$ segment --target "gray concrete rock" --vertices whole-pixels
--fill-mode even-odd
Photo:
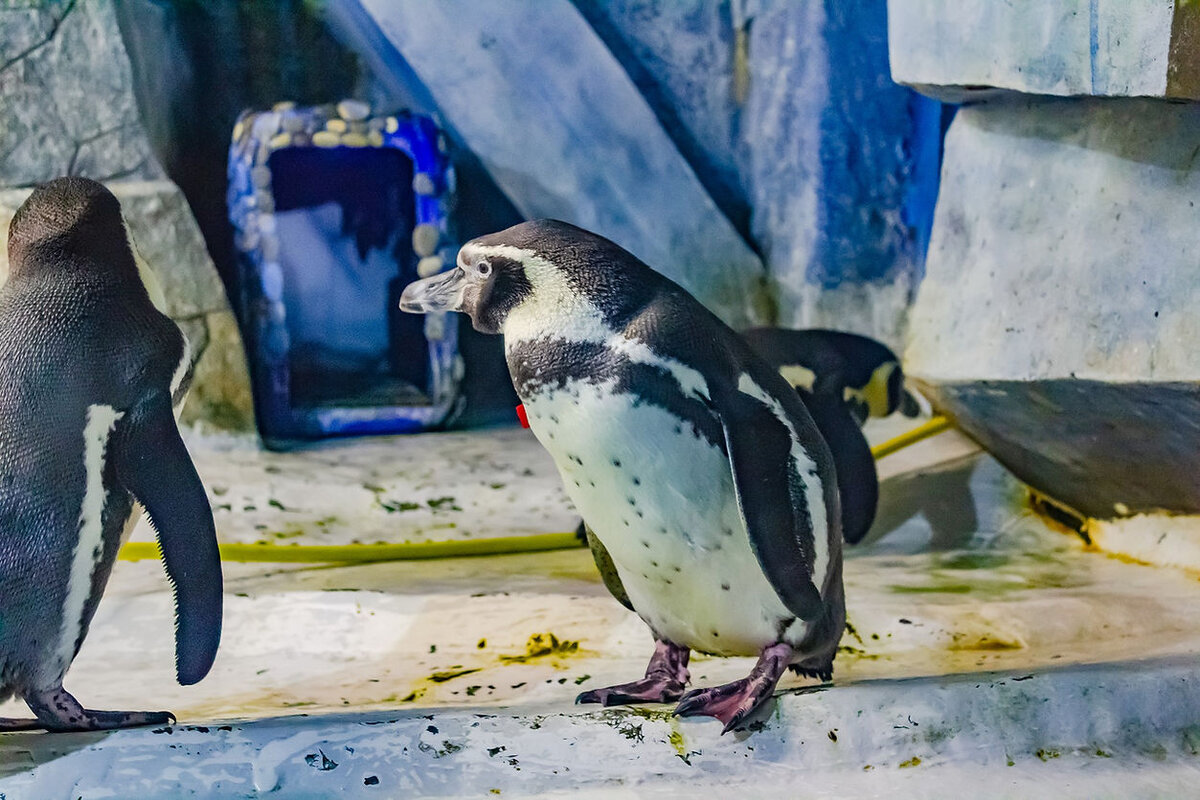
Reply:
[[[628,73],[702,183],[738,229],[748,236],[750,211],[747,188],[738,158],[744,148],[739,138],[739,120],[750,80],[746,34],[748,26],[736,3],[725,0],[611,0],[607,2],[586,2],[576,4]]]
[[[889,0],[889,41],[893,79],[955,102],[972,93],[967,87],[993,87],[1035,94],[1062,95],[1146,96],[1200,99],[1200,53],[1196,46],[1200,8],[1189,0],[1142,2],[1123,0],[1068,0],[1050,3],[1002,3],[991,0]]]
[[[779,323],[790,327],[830,327],[855,330],[897,345],[902,339],[905,311],[921,273],[924,243],[936,193],[940,107],[888,79],[885,8],[882,0],[854,3],[796,3],[785,0],[764,0],[749,5],[749,93],[740,120],[744,170],[753,210],[752,231],[766,259],[779,306]]]
[[[606,235],[680,283],[732,325],[769,320],[763,264],[713,202],[627,74],[578,11],[566,0],[534,0],[504,4],[362,0],[361,5],[432,93],[446,119],[524,216],[561,218]]]
[[[7,3],[0,5],[0,186],[27,186],[65,174],[83,175],[101,180],[162,178],[162,171],[153,156],[135,104],[129,63],[116,23],[113,0],[50,0],[39,3]]]
[[[962,108],[948,133],[940,193],[925,276],[911,315],[911,337],[904,363],[911,374],[938,381],[980,378],[1021,380],[1064,377],[1104,380],[1195,380],[1200,374],[1200,315],[1200,281],[1196,280],[1195,230],[1200,193],[1200,107],[1140,99],[1114,100],[1020,100]]]
[[[192,385],[180,419],[186,423],[203,422],[226,430],[255,431],[253,402],[243,342],[236,319],[230,310],[211,312],[200,318],[204,325],[206,345],[195,362]]]

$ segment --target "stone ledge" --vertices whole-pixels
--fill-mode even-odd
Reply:
[[[1132,4],[1121,0],[1077,0],[1059,3],[1000,3],[989,0],[889,0],[889,45],[893,79],[951,103],[970,99],[978,88],[990,87],[1044,95],[1146,96],[1200,100],[1200,58],[1196,46],[1200,8],[1187,0]]]
[[[722,737],[716,724],[671,718],[665,706],[630,710],[564,711],[560,706],[524,711],[490,708],[368,713],[223,722],[98,734],[14,734],[0,738],[0,759],[28,770],[0,779],[0,790],[22,796],[72,796],[110,789],[116,779],[128,796],[247,797],[269,792],[280,797],[322,796],[521,797],[588,791],[638,796],[719,785],[764,791],[769,788],[855,783],[881,792],[899,780],[944,789],[957,764],[995,773],[1007,784],[1038,770],[1042,781],[1069,767],[1102,770],[1116,762],[1122,768],[1108,773],[1111,790],[1150,778],[1160,791],[1183,790],[1193,779],[1193,761],[1200,748],[1200,683],[1193,656],[1018,674],[953,675],[934,679],[865,682],[854,686],[783,693],[772,718],[756,733]],[[1056,768],[1041,766],[1062,758]]]

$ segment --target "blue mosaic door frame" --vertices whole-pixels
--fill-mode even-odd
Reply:
[[[424,352],[402,353],[403,358],[425,360],[422,371],[426,385],[417,387],[419,397],[402,403],[303,404],[297,401],[285,285],[270,157],[282,151],[306,148],[331,151],[370,148],[390,148],[405,155],[412,164],[412,211],[411,264],[397,263],[397,277],[415,279],[454,268],[454,249],[446,237],[447,209],[453,178],[442,135],[431,119],[417,115],[372,116],[369,106],[356,100],[335,105],[303,108],[284,102],[267,111],[244,112],[234,128],[228,166],[228,210],[236,234],[239,292],[238,312],[251,368],[259,430],[267,446],[286,446],[287,441],[342,435],[400,433],[426,430],[444,423],[455,409],[463,367],[457,348],[457,325],[444,314],[427,315],[423,324]],[[382,297],[379,314],[396,313]]]

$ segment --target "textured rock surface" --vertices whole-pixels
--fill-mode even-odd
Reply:
[[[745,34],[749,27],[727,0],[583,0],[575,3],[636,84],[669,135],[719,206],[742,233],[749,236],[751,208],[740,162],[739,120],[749,78]]]
[[[129,63],[122,45],[111,0],[50,0],[38,3],[0,3],[0,185],[27,186],[64,174],[85,175],[102,181],[129,178],[155,179],[163,176],[138,118]]]
[[[1200,52],[1196,48],[1200,8],[1190,0],[1135,2],[1124,0],[1070,0],[1052,3],[1002,3],[991,0],[890,0],[889,37],[893,78],[898,81],[922,87],[933,94],[959,100],[966,93],[962,87],[995,87],[1036,94],[1073,95],[1200,97]]]
[[[9,219],[35,184],[69,173],[104,181],[120,201],[140,256],[152,273],[151,295],[178,324],[189,338],[197,371],[184,418],[238,430],[254,429],[242,344],[231,316],[225,292],[187,202],[175,184],[163,178],[135,104],[132,72],[117,23],[114,0],[50,0],[38,3],[0,5],[0,228],[6,240]],[[0,251],[0,281],[7,275],[7,253]]]
[[[796,327],[825,326],[856,330],[899,344],[906,309],[920,275],[925,240],[936,195],[940,108],[888,79],[885,4],[880,0],[858,3],[761,2],[750,23],[750,92],[741,122],[741,134],[746,143],[754,235],[765,255],[779,296],[780,323]]]
[[[366,0],[361,4],[434,95],[443,114],[525,216],[563,218],[608,236],[681,283],[728,321],[740,325],[770,317],[763,301],[764,272],[761,262],[711,200],[630,79],[583,18],[567,0],[496,5],[453,2],[435,4]]]
[[[900,344],[905,312],[920,271],[936,190],[941,107],[888,80],[885,0],[852,3],[798,3],[779,0],[746,3],[621,0],[613,3],[587,2],[579,6],[641,90],[669,134],[723,210],[764,256],[781,324],[849,328]]]
[[[937,213],[924,279],[911,315],[911,338],[904,362],[909,373],[929,380],[1079,378],[1102,380],[1195,380],[1200,374],[1200,315],[1200,283],[1196,280],[1195,231],[1200,194],[1200,107],[1139,99],[1017,101],[963,108],[949,130]]]
[[[144,266],[150,269],[152,286],[161,292],[160,308],[180,325],[192,348],[195,370],[192,387],[182,418],[188,422],[204,421],[230,430],[253,430],[254,422],[247,370],[242,342],[222,286],[206,250],[198,228],[179,189],[168,180],[120,182],[107,184],[118,198]],[[6,234],[13,213],[29,194],[29,189],[0,190],[0,229]],[[8,275],[7,250],[0,251],[0,282]]]
[[[221,310],[205,314],[195,320],[204,324],[206,345],[195,361],[193,380],[181,417],[182,422],[190,423],[205,422],[222,429],[245,431],[254,430],[254,415],[250,381],[241,334],[232,310]]]

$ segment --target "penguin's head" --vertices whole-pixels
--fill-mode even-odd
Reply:
[[[66,264],[102,263],[118,269],[128,268],[135,275],[136,267],[118,200],[108,189],[98,182],[78,177],[66,177],[52,180],[37,187],[17,210],[9,226],[8,255],[11,275],[15,276],[62,268]]]
[[[401,295],[400,309],[415,313],[459,311],[469,315],[476,330],[486,333],[504,333],[515,311],[527,312],[547,321],[619,291],[621,281],[628,280],[635,271],[649,269],[609,240],[564,222],[553,220],[535,220],[469,241],[460,248],[455,269],[409,284]]]

